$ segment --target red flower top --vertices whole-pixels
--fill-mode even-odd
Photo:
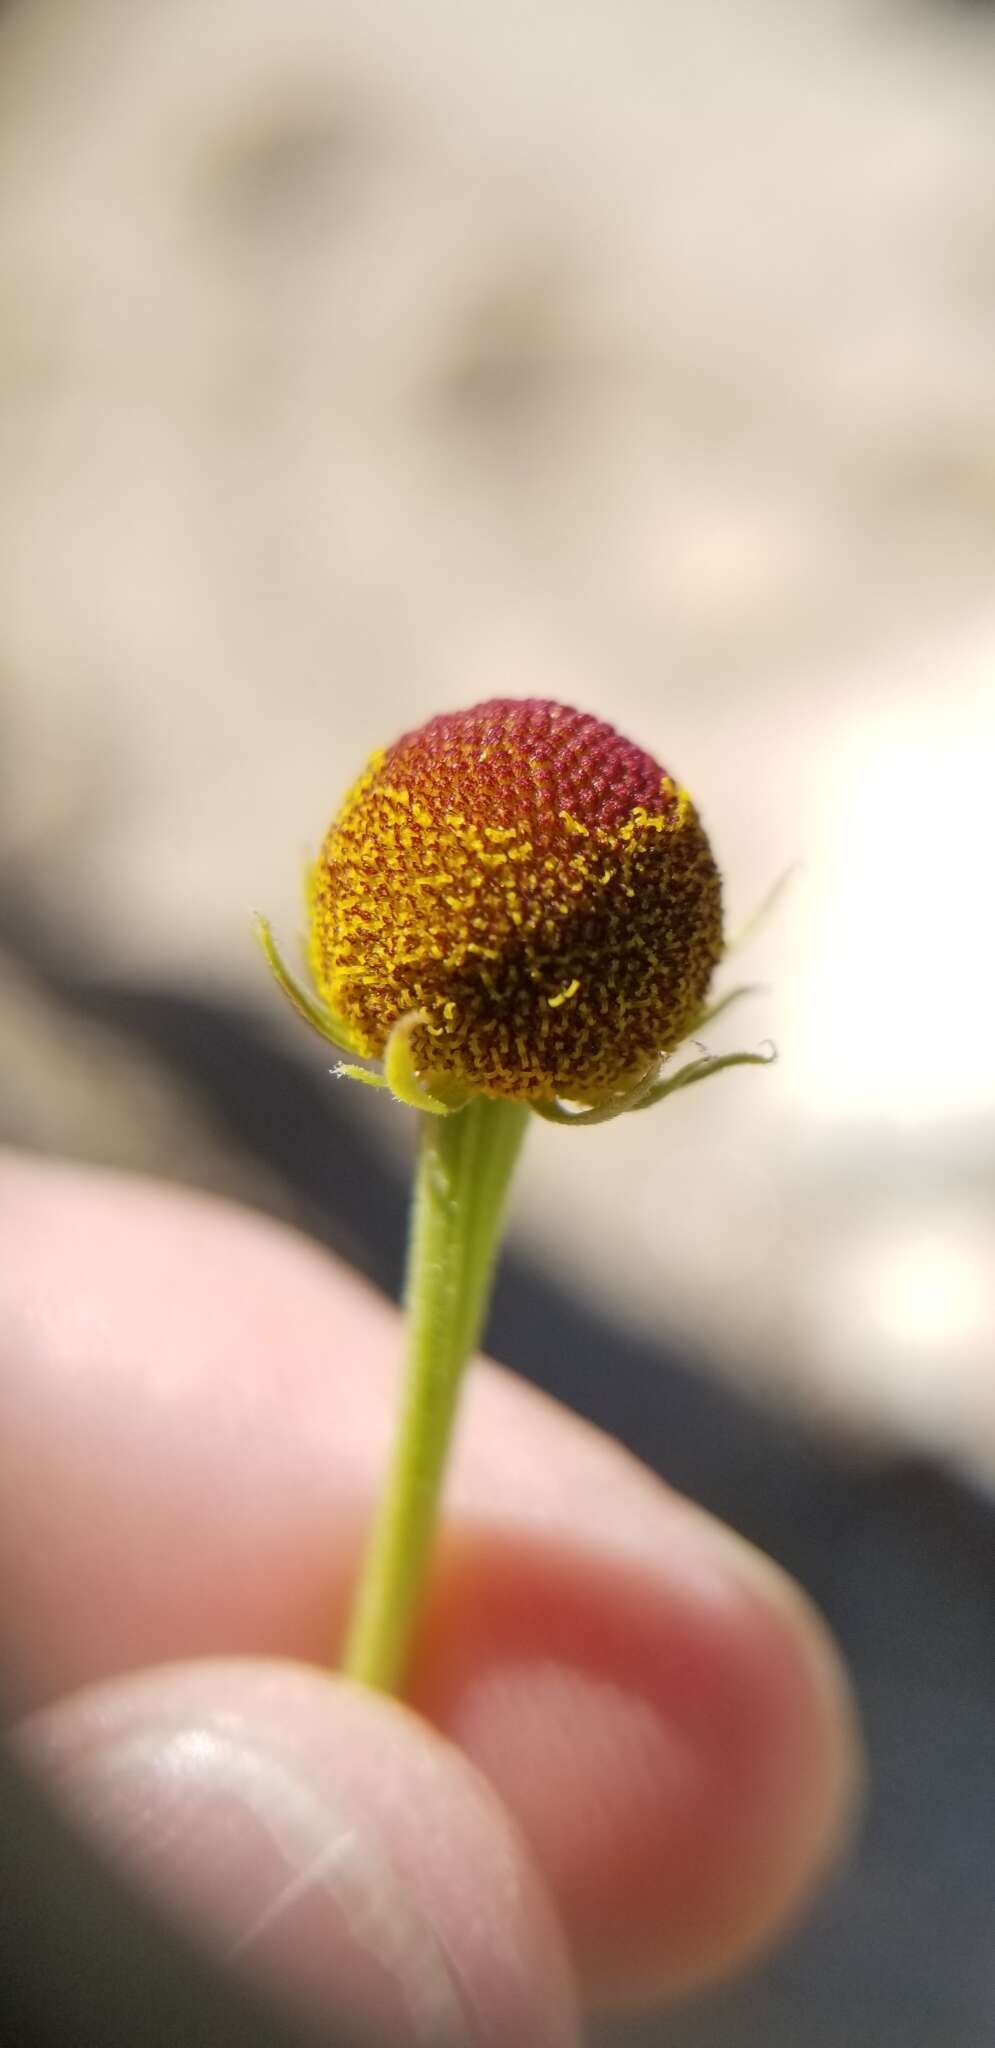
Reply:
[[[392,1026],[415,1011],[422,1017],[411,1044],[419,1072],[448,1076],[475,1092],[513,1099],[595,1101],[635,1078],[692,1030],[722,948],[721,881],[692,800],[654,760],[602,721],[551,701],[496,699],[463,712],[440,714],[372,758],[327,834],[311,880],[311,962],[318,989],[368,1057],[382,1054]]]

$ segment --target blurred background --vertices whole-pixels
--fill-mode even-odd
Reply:
[[[780,1059],[574,1141],[537,1125],[520,1176],[515,1243],[496,1309],[493,1347],[776,1552],[822,1603],[855,1663],[875,1785],[862,1847],[795,1941],[746,1981],[679,2013],[594,2030],[592,2041],[700,2048],[970,2048],[995,2036],[995,1062],[995,974],[988,931],[995,844],[995,8],[962,0],[580,0],[406,9],[375,0],[10,0],[0,17],[0,1140],[149,1170],[235,1194],[302,1223],[390,1288],[399,1277],[409,1118],[328,1078],[324,1050],[287,1015],[250,940],[250,913],[265,909],[292,948],[302,865],[367,751],[433,712],[493,694],[558,696],[609,717],[692,787],[724,869],[733,931],[791,863],[792,885],[726,976],[765,985],[711,1035],[710,1049],[776,1040]]]

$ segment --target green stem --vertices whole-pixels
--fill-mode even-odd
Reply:
[[[464,1367],[480,1339],[490,1299],[508,1188],[529,1112],[526,1105],[476,1097],[463,1110],[447,1116],[422,1115],[405,1294],[409,1337],[408,1369],[401,1418],[386,1489],[377,1513],[352,1615],[342,1664],[347,1675],[371,1686],[395,1692],[402,1683],[433,1536],[446,1457]]]

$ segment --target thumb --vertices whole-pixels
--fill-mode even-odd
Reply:
[[[312,2018],[345,2013],[402,2048],[570,2048],[578,2041],[573,1990],[562,1937],[540,1877],[497,1797],[458,1752],[402,1706],[309,1668],[278,1662],[204,1662],[125,1675],[64,1699],[20,1724],[21,1749],[85,1826],[214,1951],[239,1971],[256,1977]]]

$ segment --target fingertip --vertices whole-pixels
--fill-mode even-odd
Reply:
[[[420,1647],[412,1697],[487,1774],[521,1824],[558,1903],[586,1995],[596,2002],[627,2004],[673,1994],[720,1975],[770,1940],[798,1910],[838,1853],[851,1823],[861,1777],[856,1719],[845,1673],[823,1622],[783,1575],[702,1515],[699,1555],[683,1589],[680,1569],[563,1548],[522,1538],[475,1553],[472,1542],[451,1546]]]
[[[837,1847],[859,1773],[849,1692],[823,1627],[783,1576],[597,1433],[507,1375],[478,1365],[467,1390],[414,1680],[415,1703],[488,1774],[534,1847],[592,1995],[629,2000],[699,1982],[750,1953],[796,1911]],[[362,1533],[388,1452],[398,1340],[389,1312],[310,1246],[252,1216],[155,1187],[22,1163],[0,1172],[12,1250],[1,1288],[10,1340],[6,1375],[8,1480],[0,1526],[17,1567],[8,1589],[5,1655],[25,1703],[152,1661],[223,1654],[322,1658],[345,1612]]]
[[[182,1921],[234,1968],[275,1988],[313,2020],[347,2014],[399,2048],[574,2048],[577,2038],[573,1984],[562,1935],[542,1881],[499,1801],[466,1760],[402,1706],[304,1666],[233,1660],[171,1666],[105,1682],[43,1710],[21,1725],[21,1746],[71,1811]]]

